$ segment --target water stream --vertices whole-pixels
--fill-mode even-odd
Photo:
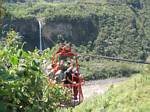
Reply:
[[[42,51],[42,34],[41,36],[42,30],[42,25],[40,20],[38,20],[39,26],[39,36],[40,44],[39,42],[40,46],[40,51]]]

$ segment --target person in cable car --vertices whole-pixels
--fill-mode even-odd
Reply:
[[[79,102],[82,102],[83,100],[83,95],[81,85],[84,83],[82,79],[80,79],[79,74],[80,76],[79,70],[78,59],[78,55],[74,49],[71,49],[71,44],[62,44],[54,54],[53,53],[52,60],[52,64],[54,65],[52,69],[53,74],[54,72],[54,78],[55,76],[54,80],[56,80],[56,83],[63,83],[63,86],[68,88],[72,91],[74,100],[79,100]]]
[[[67,69],[64,73],[65,75],[65,79],[64,84],[73,84],[72,78],[72,74],[73,66],[70,62],[67,62]]]

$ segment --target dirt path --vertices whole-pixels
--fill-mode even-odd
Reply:
[[[118,79],[114,78],[110,78],[112,79],[99,80],[91,81],[86,81],[84,86],[82,87],[83,89],[84,99],[86,99],[91,96],[93,96],[97,94],[101,94],[105,93],[108,89],[110,85],[115,84],[117,84],[121,82],[126,80],[128,78],[116,78]]]

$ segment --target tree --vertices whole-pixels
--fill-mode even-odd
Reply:
[[[4,0],[0,0],[0,26],[2,24],[2,20],[4,16],[5,12],[4,14],[5,11],[3,5]]]

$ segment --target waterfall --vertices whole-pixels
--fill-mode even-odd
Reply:
[[[40,44],[39,42],[40,46],[40,51],[42,51],[42,34],[41,36],[42,30],[42,25],[40,20],[38,20],[39,26],[39,36]]]

